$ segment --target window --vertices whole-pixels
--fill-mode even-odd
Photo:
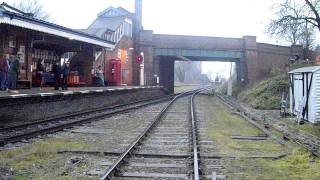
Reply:
[[[120,26],[120,35],[123,35],[124,31],[123,30],[124,25],[123,27],[123,22]]]
[[[123,25],[123,29],[124,33],[123,34],[127,36],[128,36],[128,32],[127,27],[128,29],[127,25],[128,26],[127,22],[124,22]]]
[[[11,48],[15,48],[16,46],[16,37],[14,36],[9,36],[9,47]]]
[[[127,49],[126,52],[125,63],[128,64],[129,62],[129,51]]]
[[[117,41],[116,41],[117,43],[120,39],[120,32],[121,34],[120,29],[122,28],[118,28],[117,33]]]
[[[129,24],[129,36],[132,37],[132,24]]]
[[[118,49],[117,56],[120,60],[121,57],[121,49]]]
[[[116,33],[113,33],[112,37],[112,41],[115,42],[116,42]]]

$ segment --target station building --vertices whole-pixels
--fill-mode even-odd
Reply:
[[[79,66],[71,66],[71,70],[77,70],[81,82],[85,85],[92,85],[92,73],[95,63],[101,56],[102,52],[112,52],[116,43],[120,39],[119,32],[113,32],[114,36],[109,37],[105,34],[101,35],[106,37],[97,36],[92,33],[86,33],[82,31],[75,30],[61,26],[35,18],[32,14],[23,12],[10,6],[3,2],[0,6],[0,57],[2,58],[4,54],[8,54],[13,57],[20,53],[23,55],[20,61],[20,73],[18,79],[18,86],[24,86],[31,87],[34,81],[35,68],[39,59],[44,60],[44,64],[45,74],[50,75],[52,64],[61,59],[71,61],[71,64],[76,64],[75,62],[82,62],[77,64]],[[113,53],[106,53],[106,58],[111,54]]]
[[[111,42],[115,43],[115,49],[108,49],[102,52],[101,53],[95,62],[94,67],[95,69],[101,66],[104,72],[105,78],[112,85],[133,85],[133,70],[134,64],[133,60],[134,54],[133,24],[134,18],[134,14],[121,7],[116,8],[111,6],[98,14],[96,19],[91,23],[87,29],[81,29],[80,31],[93,35]],[[114,63],[119,63],[119,66],[114,66]],[[119,77],[112,77],[113,73],[114,75]]]

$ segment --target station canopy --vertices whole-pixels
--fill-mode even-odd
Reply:
[[[99,37],[79,31],[61,26],[56,24],[45,21],[35,18],[32,14],[24,12],[10,6],[3,2],[0,6],[0,24],[5,24],[19,27],[27,29],[45,33],[73,40],[79,41],[87,43],[106,48],[113,49],[115,45],[114,42],[108,41]]]

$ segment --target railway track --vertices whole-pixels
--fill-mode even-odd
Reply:
[[[2,128],[0,128],[0,147],[6,144],[20,141],[46,134],[51,133],[65,129],[71,127],[96,120],[106,117],[132,110],[136,109],[150,105],[162,102],[167,101],[178,95],[179,94],[175,94],[151,100],[146,100],[125,104],[109,107],[91,110],[85,112],[72,114],[61,117],[55,118],[34,122],[23,124]]]
[[[70,159],[80,158],[80,161],[93,163],[86,173],[90,176],[95,176],[100,175],[100,179],[226,179],[228,175],[232,176],[232,172],[224,165],[225,161],[236,157],[218,154],[218,147],[208,134],[208,119],[204,113],[206,106],[194,102],[197,94],[203,90],[201,89],[177,95],[164,100],[160,98],[159,102],[168,101],[155,109],[150,109],[139,116],[140,124],[133,120],[131,128],[127,128],[128,122],[123,122],[113,119],[117,124],[110,126],[109,122],[100,121],[94,122],[108,124],[107,126],[87,124],[87,130],[91,129],[97,131],[100,127],[105,133],[97,133],[89,135],[93,131],[86,131],[77,129],[73,129],[74,134],[71,138],[81,136],[75,133],[82,133],[83,137],[91,136],[92,139],[97,139],[101,147],[109,146],[106,148],[100,148],[87,150],[75,149],[60,149],[58,153],[87,154],[84,159],[71,155]],[[130,105],[125,105],[115,108],[91,114],[93,119],[79,123],[81,124],[90,121],[96,120],[121,112],[121,108],[125,109],[134,109],[140,106],[147,106],[149,103],[154,104],[158,102],[144,101]],[[107,133],[120,126],[125,127],[123,141],[116,141],[116,136],[110,136],[112,133]],[[232,100],[228,100],[227,104],[236,111],[238,107],[236,103]],[[146,113],[152,113],[153,115],[146,118]],[[15,130],[18,132],[22,127],[17,126]],[[84,119],[91,119],[84,116]],[[159,110],[164,106],[163,110]],[[172,100],[166,101],[171,98]]]
[[[293,140],[295,142],[300,145],[304,148],[309,151],[314,155],[319,157],[320,155],[320,138],[309,133],[308,133],[296,128],[290,127],[286,124],[276,119],[268,117],[264,117],[256,115],[251,114],[245,111],[244,108],[239,105],[238,104],[233,98],[224,96],[218,95],[219,99],[225,104],[234,110],[240,112],[244,113],[244,115],[249,116],[254,120],[258,122],[262,123],[262,120],[270,126],[271,126],[276,130],[282,133],[285,138]],[[269,121],[264,121],[267,120]]]
[[[204,154],[203,159],[201,150],[207,151],[215,149],[214,143],[203,140],[199,140],[199,131],[194,102],[194,97],[202,90],[197,90],[190,94],[184,94],[176,97],[161,111],[153,121],[121,155],[114,162],[101,176],[100,179],[174,179],[192,179],[196,180],[201,179],[225,179],[226,177],[222,175],[217,175],[218,171],[210,171],[215,165],[208,166],[200,165],[201,161],[213,163],[212,160],[206,161],[208,159],[216,160],[216,157]],[[204,168],[204,172],[199,171]],[[208,146],[203,148],[203,145]]]
[[[191,94],[187,93],[177,96],[167,104],[157,116],[150,124],[137,138],[103,174],[100,179],[133,179],[137,178],[150,179],[199,179],[198,150],[197,145],[195,121],[191,118],[194,113],[191,100],[198,91],[198,89]]]

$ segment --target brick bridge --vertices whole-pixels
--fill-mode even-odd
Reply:
[[[140,52],[144,52],[145,60],[145,79],[146,85],[155,85],[156,81],[155,74],[159,76],[160,80],[160,85],[165,86],[169,91],[173,92],[174,86],[174,60],[183,61],[189,60],[194,61],[215,61],[236,62],[237,81],[244,85],[253,82],[264,77],[270,68],[277,68],[281,69],[285,67],[288,57],[294,55],[302,56],[302,46],[291,46],[291,47],[260,43],[256,43],[256,36],[245,36],[242,38],[233,38],[211,37],[195,36],[167,35],[153,34],[153,31],[141,30],[137,41],[137,47]],[[136,71],[134,80],[138,83],[139,71]],[[134,69],[138,70],[140,67],[135,67]]]

